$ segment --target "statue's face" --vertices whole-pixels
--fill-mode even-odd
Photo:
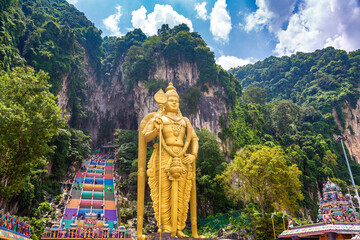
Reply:
[[[179,106],[179,100],[178,98],[174,96],[170,96],[168,99],[167,103],[166,104],[166,111],[173,112],[178,112]]]

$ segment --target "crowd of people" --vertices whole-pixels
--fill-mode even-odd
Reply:
[[[0,210],[0,230],[1,228],[3,229],[12,231],[17,233],[22,234],[26,236],[29,236],[30,232],[30,226],[25,222],[21,220],[13,215],[9,215],[11,214],[9,212],[5,213],[4,209]]]

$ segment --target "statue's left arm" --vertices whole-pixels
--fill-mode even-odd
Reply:
[[[197,156],[199,146],[198,144],[198,140],[199,140],[189,120],[190,119],[185,118],[186,123],[187,127],[190,131],[188,131],[188,133],[190,132],[190,136],[186,136],[191,138],[191,141],[187,150],[187,153],[183,161],[184,164],[190,164],[195,163],[195,160]]]
[[[192,174],[193,172],[192,184],[190,200],[191,226],[192,230],[192,237],[197,238],[199,237],[197,230],[197,216],[196,195],[196,161],[195,161],[197,156],[199,147],[198,140],[199,140],[189,120],[186,117],[187,128],[191,128],[191,144],[190,144],[187,152],[189,153],[188,156],[194,156],[190,158],[193,158],[192,165]]]
[[[199,147],[198,140],[198,139],[195,133],[195,137],[193,134],[192,138],[191,143],[189,147],[189,150],[190,154],[194,155],[196,160],[197,156]]]

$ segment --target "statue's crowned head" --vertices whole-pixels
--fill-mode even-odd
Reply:
[[[177,94],[176,89],[172,83],[169,83],[168,87],[165,89],[166,93],[165,94],[169,100],[170,95],[171,96],[177,97],[177,99],[179,99],[179,95]]]
[[[179,107],[179,96],[176,91],[176,89],[171,82],[170,84],[169,82],[169,86],[165,89],[166,93],[165,93],[167,100],[167,104],[166,102],[165,108],[167,112],[173,112],[177,113],[177,115],[181,116],[181,113]]]
[[[154,101],[159,105],[159,109],[158,112],[162,115],[166,113],[164,112],[176,112],[178,116],[182,116],[179,107],[179,96],[175,88],[172,83],[169,83],[168,87],[164,90],[166,91],[165,94],[161,88],[154,96]]]

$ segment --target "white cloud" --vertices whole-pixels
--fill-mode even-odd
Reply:
[[[203,20],[207,20],[208,18],[206,7],[207,2],[204,2],[200,3],[195,3],[195,9],[197,13],[197,16],[195,17],[199,18]]]
[[[230,68],[247,65],[248,64],[254,63],[256,61],[252,58],[245,58],[247,59],[238,58],[234,56],[220,56],[217,60],[216,58],[216,63],[221,66],[226,70],[229,70]]]
[[[346,1],[340,0],[306,0],[300,7],[299,11],[290,17],[288,26],[285,30],[281,30],[276,33],[279,42],[276,46],[274,52],[279,55],[289,55],[298,51],[308,52],[311,51],[328,46],[332,46],[349,51],[360,48],[360,43],[358,39],[360,38],[360,8],[359,3],[355,0],[350,0]]]
[[[79,0],[67,0],[68,3],[71,4],[75,5],[78,1]]]
[[[122,16],[121,9],[121,5],[120,7],[119,5],[115,7],[117,11],[116,13],[111,15],[104,19],[102,21],[105,26],[106,29],[110,31],[112,36],[120,36],[124,35],[120,33],[120,27],[118,26],[120,22],[120,17]]]
[[[360,4],[358,0],[295,0],[297,1],[289,0],[276,1],[268,0],[256,0],[256,4],[258,8],[255,12],[248,14],[245,18],[245,24],[238,24],[248,32],[254,30],[258,31],[265,28],[274,35],[278,42],[275,48],[274,53],[278,55],[290,55],[298,51],[307,52],[313,51],[327,46],[331,46],[349,51],[360,48],[360,19]],[[295,11],[295,5],[298,4],[296,12]]]
[[[246,24],[244,27],[247,32],[251,31],[252,30],[258,30],[262,28],[272,19],[274,15],[275,14],[270,11],[269,10],[265,0],[256,0],[256,4],[258,8],[255,12],[251,13],[245,18],[246,22]]]
[[[270,1],[272,0],[256,0],[256,4],[258,8],[255,12],[248,14],[245,18],[245,24],[244,29],[248,32],[252,30],[260,30],[265,27],[267,27],[271,33],[279,30],[282,26],[288,19],[294,10],[296,1],[292,0]],[[239,25],[242,26],[242,24]]]
[[[227,5],[225,0],[217,0],[217,1],[214,6],[210,15],[210,30],[216,41],[223,42],[228,42],[229,38],[229,34],[232,28],[231,23],[231,18],[229,14],[226,9]]]
[[[145,7],[141,6],[139,9],[132,12],[132,24],[134,28],[140,28],[145,34],[149,35],[153,35],[157,34],[157,30],[161,27],[162,24],[167,24],[171,27],[184,23],[190,28],[190,31],[193,31],[193,28],[191,20],[187,18],[173,10],[172,6],[168,5],[164,5],[156,4],[153,12],[146,15],[147,11]]]

